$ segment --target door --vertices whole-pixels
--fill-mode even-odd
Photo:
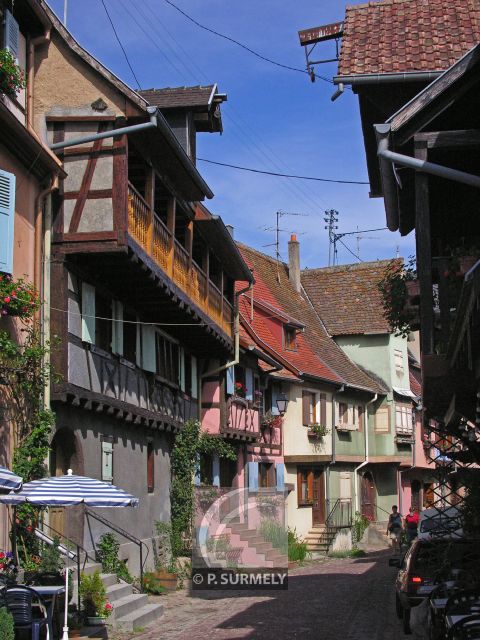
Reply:
[[[372,474],[370,472],[366,472],[362,477],[361,488],[361,514],[370,520],[376,520],[375,495],[375,487]]]
[[[313,494],[312,517],[312,525],[316,526],[325,524],[325,481],[324,474],[322,469],[313,469]]]
[[[418,480],[412,480],[411,485],[411,506],[414,510],[418,512],[421,510],[420,499],[421,485]]]
[[[434,505],[435,500],[435,496],[433,487],[433,483],[425,483],[423,489],[423,504],[424,508],[428,508]]]

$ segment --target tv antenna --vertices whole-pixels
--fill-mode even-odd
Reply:
[[[328,230],[329,238],[329,255],[328,266],[332,266],[332,257],[333,259],[333,264],[335,264],[336,247],[336,235],[335,230],[338,229],[338,220],[339,212],[332,209],[325,212],[324,220],[326,224],[324,228]]]
[[[355,231],[340,233],[336,233],[332,230],[330,234],[330,249],[333,249],[333,267],[338,263],[338,257],[337,242],[342,242],[342,238],[346,236],[355,235],[357,239],[357,255],[347,247],[346,248],[361,262],[363,262],[359,255],[359,243],[361,239],[377,239],[377,237],[364,236],[362,234],[371,232],[387,230],[387,227],[373,229],[361,230],[357,230]],[[330,264],[330,250],[329,252],[329,266]]]
[[[276,223],[275,227],[261,227],[265,231],[275,231],[275,242],[262,246],[267,247],[275,246],[275,257],[277,265],[277,281],[280,281],[279,269],[280,253],[280,232],[293,233],[293,231],[285,229],[280,228],[280,219],[285,216],[289,216],[308,217],[308,214],[303,213],[299,212],[289,212],[278,210],[276,213]],[[304,235],[304,233],[297,233],[297,235]]]

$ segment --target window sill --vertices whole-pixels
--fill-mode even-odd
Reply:
[[[86,342],[82,343],[94,354],[99,355],[103,357],[111,360],[113,357],[112,353],[109,352],[94,344]]]
[[[131,361],[121,356],[119,358],[120,364],[121,364],[133,370],[134,370],[137,368],[135,364]]]
[[[298,505],[296,505],[300,508],[313,507],[313,501],[311,502],[306,502],[298,503]]]

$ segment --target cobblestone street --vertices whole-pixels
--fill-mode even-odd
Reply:
[[[394,584],[395,570],[388,566],[389,552],[376,552],[359,559],[330,559],[290,571],[288,591],[264,592],[252,596],[247,592],[209,592],[191,598],[184,591],[162,598],[165,608],[165,615],[156,626],[142,632],[114,636],[116,640],[201,640],[211,638],[216,640],[253,639],[273,640],[303,638],[321,638],[327,640],[403,640],[404,636],[394,610]]]

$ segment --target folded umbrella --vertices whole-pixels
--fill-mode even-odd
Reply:
[[[22,478],[18,476],[9,470],[5,468],[0,466],[0,490],[19,490],[22,486]]]

